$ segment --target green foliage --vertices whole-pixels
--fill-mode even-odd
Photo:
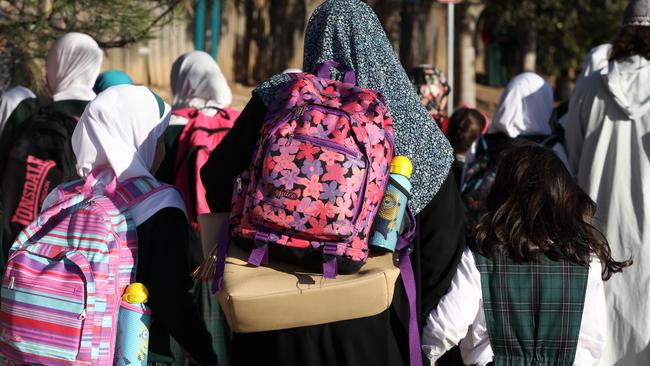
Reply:
[[[144,1],[124,0],[20,0],[0,1],[0,54],[9,54],[8,58],[12,64],[22,70],[18,73],[27,74],[27,83],[40,79],[38,70],[43,68],[38,62],[45,57],[50,44],[63,34],[74,31],[86,33],[94,37],[102,48],[121,47],[148,38],[159,27],[172,20],[178,5],[188,4],[188,0],[148,0]],[[16,70],[11,77],[16,78]],[[39,85],[31,85],[38,89]]]
[[[488,0],[485,16],[486,22],[491,23],[497,33],[507,38],[515,45],[520,47],[525,45],[527,31],[531,29],[537,30],[538,38],[538,65],[542,71],[551,74],[562,74],[571,69],[578,69],[589,50],[596,45],[611,41],[619,30],[622,22],[622,12],[629,1],[623,0]]]

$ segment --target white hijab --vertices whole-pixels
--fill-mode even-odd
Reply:
[[[553,111],[553,91],[549,84],[539,75],[528,72],[516,76],[509,84],[501,96],[501,100],[493,121],[489,128],[487,133],[504,133],[513,138],[523,135],[551,135],[550,119]]]
[[[54,101],[69,100],[91,101],[96,95],[92,89],[99,74],[103,56],[102,51],[95,40],[87,34],[73,32],[66,34],[57,40],[51,47],[48,52],[46,64],[47,76],[47,83]]]
[[[201,51],[191,51],[180,56],[174,63],[171,70],[171,84],[173,96],[173,108],[194,107],[200,109],[210,107],[224,108],[230,106],[232,102],[232,93],[224,75],[215,61],[208,53]]]
[[[550,121],[554,106],[553,88],[543,78],[536,74],[528,72],[518,75],[510,82],[502,95],[501,100],[493,121],[489,128],[487,133],[503,133],[512,138],[527,135],[552,135]],[[568,157],[563,146],[559,143],[550,147],[568,168],[570,167]]]
[[[0,135],[5,127],[8,120],[14,111],[18,106],[22,102],[27,99],[35,99],[36,97],[34,93],[30,90],[22,86],[15,86],[4,91],[0,97]]]
[[[97,167],[111,166],[119,182],[138,177],[153,177],[150,171],[154,162],[158,140],[163,134],[168,126],[170,115],[170,106],[160,100],[146,87],[129,85],[118,85],[108,89],[88,104],[77,125],[72,137],[73,150],[77,159],[77,167],[79,175],[85,178]],[[161,191],[133,208],[132,213],[137,226],[161,209],[167,207],[175,207],[185,211],[184,202],[176,190],[171,189]]]
[[[602,44],[592,49],[586,58],[583,64],[582,70],[583,70],[581,75],[583,78],[588,76],[594,72],[599,71],[608,66],[609,61],[609,57],[612,48],[611,44]]]

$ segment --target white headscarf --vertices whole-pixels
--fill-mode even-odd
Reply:
[[[532,73],[524,73],[515,77],[508,85],[502,95],[501,100],[493,121],[489,128],[488,133],[504,133],[513,138],[523,135],[548,135],[552,133],[550,122],[553,110],[553,91],[549,84],[539,75]]]
[[[173,96],[173,108],[178,108],[189,107],[202,108],[211,107],[224,108],[230,106],[232,102],[232,93],[224,76],[214,59],[208,53],[201,51],[193,51],[184,54],[177,59],[172,66],[171,75],[171,84]]]
[[[168,126],[170,115],[170,106],[163,102],[159,103],[155,95],[146,86],[118,85],[108,89],[88,104],[77,125],[72,137],[73,150],[77,159],[77,167],[79,175],[86,178],[94,168],[107,166],[112,168],[119,182],[138,177],[153,177],[150,171],[154,162],[158,140],[163,134]],[[177,191],[169,189],[161,191],[142,203],[135,206],[132,210],[135,222],[139,225],[161,209],[167,207],[174,207],[185,210],[185,205]]]
[[[99,74],[103,56],[102,51],[95,40],[88,35],[81,33],[68,33],[57,40],[49,50],[46,63],[47,77],[47,82],[54,101],[69,100],[76,100],[89,101],[95,98],[96,94],[91,90]]]
[[[592,73],[600,70],[608,66],[609,60],[609,56],[612,48],[611,44],[602,44],[592,49],[586,58],[583,64],[581,77],[587,77]]]
[[[27,99],[32,99],[37,98],[32,91],[22,86],[15,86],[4,91],[0,97],[0,135],[4,129],[7,122],[11,115],[21,102]]]

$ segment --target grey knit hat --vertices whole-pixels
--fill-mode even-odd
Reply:
[[[623,26],[650,26],[650,0],[631,0],[624,12],[624,17]]]

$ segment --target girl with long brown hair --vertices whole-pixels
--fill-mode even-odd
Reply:
[[[528,144],[511,148],[504,156],[499,166],[494,184],[487,201],[488,212],[481,217],[472,249],[465,252],[449,292],[428,317],[423,336],[423,349],[432,362],[463,338],[460,347],[465,363],[483,365],[493,362],[500,364],[593,365],[600,357],[605,343],[606,307],[602,282],[629,265],[631,261],[618,262],[612,258],[607,240],[591,223],[597,206],[577,185],[560,159],[549,149],[536,145]]]

